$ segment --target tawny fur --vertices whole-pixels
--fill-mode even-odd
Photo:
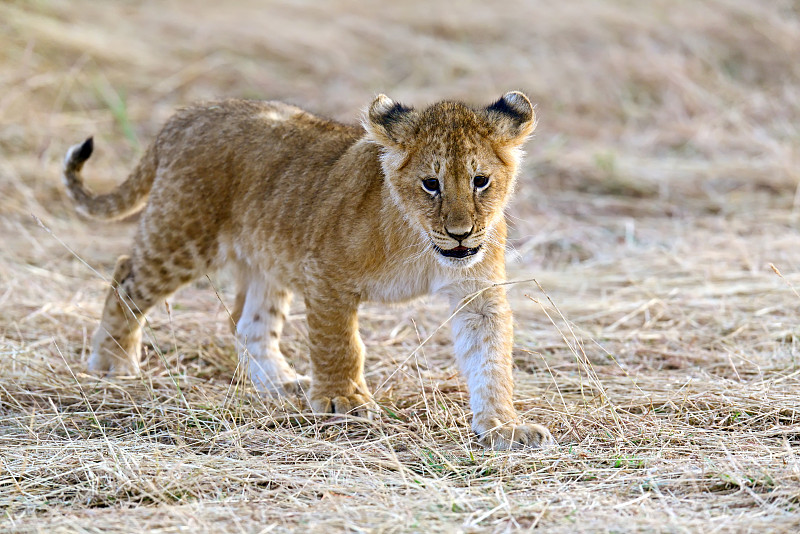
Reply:
[[[504,254],[506,235],[504,211],[512,191],[522,144],[536,126],[533,108],[523,93],[511,92],[484,109],[443,101],[421,110],[409,109],[381,95],[374,100],[360,127],[340,124],[279,102],[225,101],[200,104],[180,111],[168,121],[129,178],[114,192],[95,196],[85,188],[79,172],[93,149],[91,140],[72,148],[65,159],[64,180],[80,211],[97,218],[119,218],[144,208],[130,256],[119,258],[88,364],[91,371],[112,374],[138,374],[141,345],[141,322],[149,309],[181,286],[225,264],[233,264],[238,274],[239,287],[232,315],[241,355],[257,388],[277,394],[306,392],[315,412],[371,414],[376,410],[364,377],[364,347],[358,332],[357,307],[362,301],[397,302],[436,292],[445,295],[458,313],[452,318],[456,356],[469,388],[474,429],[483,443],[498,448],[547,445],[554,442],[545,427],[520,422],[512,404],[512,316],[503,287],[494,285],[505,280]],[[295,372],[280,353],[279,338],[293,291],[303,298],[307,311],[313,382]]]

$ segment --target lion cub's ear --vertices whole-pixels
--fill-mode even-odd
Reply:
[[[521,91],[511,91],[486,108],[486,114],[493,127],[494,133],[500,140],[513,146],[522,144],[534,130],[536,126],[536,119],[533,107],[530,101]]]
[[[413,135],[417,116],[417,112],[411,108],[395,102],[385,95],[379,94],[374,100],[370,106],[365,118],[362,122],[369,137],[376,143],[388,148],[403,148]]]

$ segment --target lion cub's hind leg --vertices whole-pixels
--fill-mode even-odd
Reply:
[[[139,305],[130,298],[132,287],[132,259],[128,256],[120,256],[117,261],[105,303],[101,322],[93,337],[92,350],[88,362],[88,367],[91,372],[100,374],[139,375],[139,356],[141,344],[141,329],[139,325],[141,314],[137,313]]]
[[[232,319],[236,326],[235,331],[238,345],[240,362],[248,372],[253,383],[258,390],[275,395],[299,395],[310,388],[310,378],[299,374],[289,365],[280,350],[279,341],[290,305],[292,294],[274,280],[264,275],[241,276],[239,290]]]
[[[138,375],[140,371],[140,362],[142,335],[142,325],[146,313],[158,302],[165,299],[181,286],[197,276],[195,272],[162,272],[157,256],[149,253],[139,253],[131,257],[122,255],[118,258],[112,279],[112,284],[107,296],[100,325],[94,335],[92,351],[88,360],[89,371],[99,374],[118,375]]]

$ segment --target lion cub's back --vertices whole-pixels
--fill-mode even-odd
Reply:
[[[311,150],[310,157],[316,152],[324,151],[330,154],[331,150],[341,153],[349,144],[363,133],[360,129],[316,116],[297,107],[283,102],[239,100],[231,100],[201,103],[181,109],[167,123],[158,136],[159,156],[174,157],[191,153],[195,156],[205,154],[211,157],[234,152],[240,161],[250,161],[266,158],[273,158],[281,153],[296,150]]]
[[[180,110],[165,125],[155,140],[158,170],[149,201],[149,210],[193,209],[201,205],[206,214],[218,220],[225,215],[219,210],[232,207],[244,198],[255,195],[263,201],[280,197],[282,193],[297,194],[303,191],[280,191],[288,186],[285,177],[292,177],[293,189],[305,185],[296,183],[301,176],[307,187],[324,182],[333,163],[363,132],[358,128],[323,119],[294,106],[279,102],[234,100],[197,104]],[[268,191],[267,199],[262,197]]]
[[[213,255],[223,236],[230,236],[240,245],[251,240],[263,243],[278,235],[287,237],[304,224],[299,219],[312,217],[319,208],[311,199],[318,199],[330,177],[330,170],[339,157],[364,133],[361,129],[320,118],[294,106],[278,102],[228,100],[198,104],[182,109],[167,122],[155,141],[158,169],[145,213],[143,238],[154,237],[164,239],[169,235],[176,242],[185,241],[203,243],[203,250]]]

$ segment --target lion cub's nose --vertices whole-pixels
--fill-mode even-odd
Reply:
[[[470,227],[468,231],[462,232],[462,228],[453,229],[453,230],[446,228],[445,229],[448,236],[460,242],[467,238],[472,234],[474,227]]]

